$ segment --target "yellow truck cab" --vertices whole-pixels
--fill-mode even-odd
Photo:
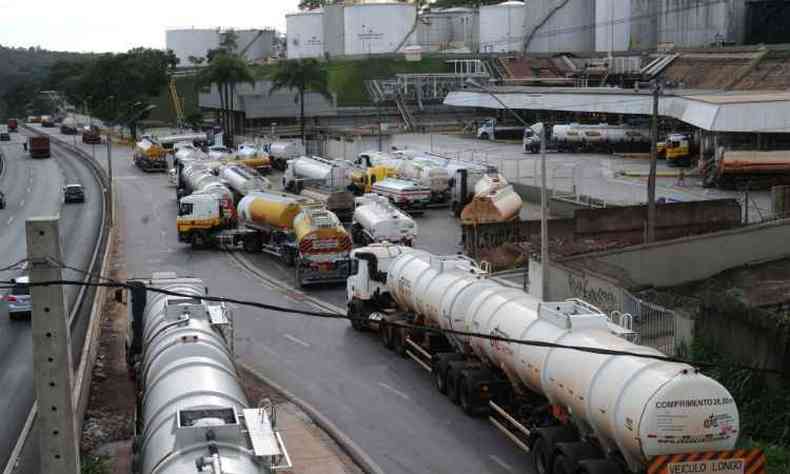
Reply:
[[[690,144],[688,135],[684,134],[674,133],[667,136],[665,154],[668,166],[690,166]]]
[[[387,178],[397,177],[397,172],[395,168],[384,165],[378,165],[352,171],[351,176],[351,183],[352,191],[357,195],[361,195],[372,192],[372,187],[376,182],[381,181]]]

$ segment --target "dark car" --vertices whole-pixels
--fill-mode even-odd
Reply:
[[[69,184],[64,187],[64,203],[81,202],[85,202],[85,194],[83,186],[79,184]]]
[[[0,209],[4,209],[6,207],[6,203],[4,194],[1,190],[0,193]]]
[[[10,141],[10,136],[8,132],[4,131],[3,131],[1,132],[0,133],[0,141]]]

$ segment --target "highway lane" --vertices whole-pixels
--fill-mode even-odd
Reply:
[[[0,267],[26,257],[25,220],[32,216],[61,215],[61,231],[65,263],[79,267],[87,267],[98,233],[100,211],[98,198],[100,190],[87,169],[72,158],[54,154],[53,158],[32,160],[23,150],[22,144],[26,137],[23,133],[12,134],[12,144],[2,144],[6,159],[4,175],[0,180],[0,187],[6,194],[7,208],[0,211]],[[4,466],[29,411],[35,396],[32,381],[32,344],[29,321],[10,321],[3,313],[0,319],[0,386],[15,388],[0,392],[0,413],[8,414],[0,434],[0,466]],[[88,201],[84,204],[64,206],[62,202],[62,187],[65,182],[80,182],[86,186]],[[71,333],[76,356],[87,327],[87,318],[78,318]],[[74,287],[66,287],[64,292],[68,312],[73,306],[79,290]],[[64,278],[80,277],[77,272],[64,271]],[[15,274],[4,273],[0,277],[6,278]]]
[[[435,390],[430,377],[415,364],[384,349],[372,334],[352,331],[347,322],[284,315],[234,306],[238,353],[241,360],[254,366],[320,410],[366,451],[387,473],[476,473],[531,472],[525,455],[483,419],[470,418]],[[259,301],[287,307],[308,308],[299,294],[270,287],[249,273],[226,253],[215,251],[194,252],[178,242],[175,227],[176,206],[175,191],[164,174],[147,174],[130,165],[131,149],[115,146],[113,154],[114,187],[118,195],[122,256],[129,276],[148,275],[156,271],[170,271],[203,278],[212,294]],[[437,252],[454,254],[460,240],[457,225],[444,210],[434,210],[419,220],[423,236],[420,245]],[[292,271],[267,255],[248,255],[254,264],[281,282],[292,283]],[[343,285],[308,290],[311,297],[316,295],[341,307],[345,305]],[[96,156],[102,164],[106,158],[104,147],[95,147]],[[91,145],[80,145],[90,151]]]

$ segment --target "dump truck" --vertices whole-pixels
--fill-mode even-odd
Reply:
[[[477,181],[474,188],[475,193],[472,199],[463,209],[459,216],[462,224],[482,224],[506,222],[518,219],[523,203],[521,198],[503,176],[498,174],[490,174]]]
[[[220,201],[212,193],[196,193],[183,197],[179,202],[179,214],[177,218],[179,241],[191,244],[194,249],[213,247],[240,248],[252,253],[263,252],[276,256],[289,266],[295,266],[296,280],[300,286],[315,283],[344,281],[349,272],[350,237],[334,214],[305,198],[285,193],[267,192],[252,192],[243,197],[236,208],[238,219],[237,225],[222,225],[223,212]]]
[[[302,188],[310,186],[347,190],[351,183],[350,173],[352,169],[349,162],[328,159],[316,156],[307,157],[303,156],[288,161],[283,178],[283,187],[288,191],[298,193]]]
[[[167,171],[167,150],[160,144],[149,137],[145,137],[136,143],[133,155],[134,164],[143,171],[147,172],[152,171]]]
[[[343,222],[347,222],[351,220],[354,212],[354,195],[350,191],[343,189],[335,189],[323,186],[309,186],[300,190],[300,195],[313,200],[321,204],[322,206],[331,211]]]
[[[761,151],[757,150],[730,150],[720,147],[716,152],[714,157],[709,157],[700,164],[703,176],[703,186],[708,187],[718,187],[724,189],[768,189],[773,186],[785,184],[790,184],[790,150]]]
[[[385,242],[399,243],[410,247],[414,245],[417,236],[418,226],[412,218],[391,204],[387,198],[374,194],[367,194],[361,197],[356,198],[351,230],[352,241],[359,245],[366,245],[376,242]]]
[[[48,136],[33,136],[28,139],[28,150],[31,158],[48,158],[51,156],[50,149],[50,140]]]
[[[286,169],[287,162],[292,159],[297,158],[306,154],[304,146],[296,142],[290,141],[277,141],[265,146],[265,150],[269,155],[272,161],[273,168],[283,171]]]
[[[18,131],[18,123],[17,119],[13,118],[7,119],[7,123],[8,131],[12,133]]]
[[[760,450],[735,450],[741,426],[737,404],[726,388],[691,365],[663,360],[667,356],[656,349],[635,343],[638,334],[616,323],[601,310],[581,300],[542,301],[521,290],[492,279],[489,269],[464,256],[437,256],[421,250],[390,244],[375,244],[352,251],[352,273],[347,282],[347,314],[354,329],[377,331],[384,346],[414,360],[430,373],[437,391],[450,399],[470,416],[484,416],[520,449],[531,452],[535,472],[549,474],[666,474],[716,472],[739,473],[764,472],[765,458]]]

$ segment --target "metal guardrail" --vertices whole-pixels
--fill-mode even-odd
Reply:
[[[94,173],[100,186],[104,189],[102,207],[102,224],[92,256],[83,280],[85,282],[96,280],[97,268],[102,272],[109,270],[108,259],[111,248],[109,235],[112,230],[112,203],[107,192],[109,181],[108,175],[94,158],[77,147],[57,139],[49,135],[51,144],[65,148],[86,162]],[[80,352],[80,363],[75,374],[72,398],[75,405],[80,428],[87,408],[93,368],[98,348],[98,314],[106,291],[96,291],[91,302],[90,320]],[[3,474],[11,474],[15,469],[36,419],[37,403],[35,399],[22,430],[3,470]],[[69,315],[70,328],[76,320],[78,312],[84,303],[87,287],[82,286]],[[38,130],[21,125],[30,132],[40,134]],[[102,247],[104,251],[99,260]]]

